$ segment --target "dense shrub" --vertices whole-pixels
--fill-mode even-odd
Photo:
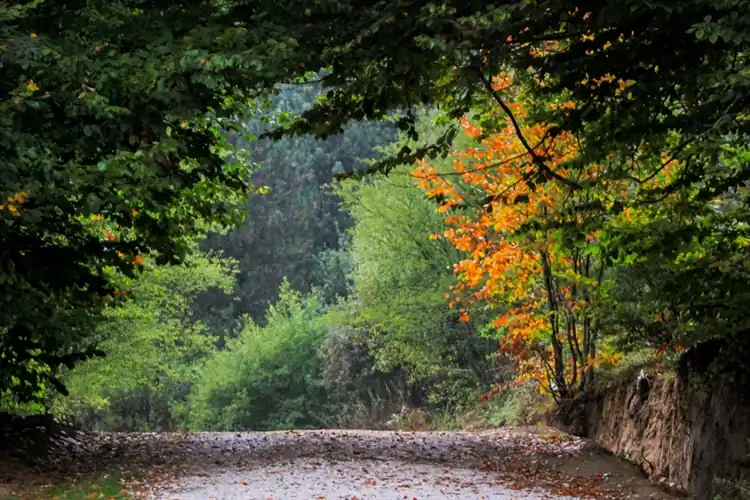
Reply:
[[[326,337],[326,327],[319,319],[320,303],[316,294],[304,297],[290,288],[288,282],[283,282],[278,302],[269,308],[265,326],[261,327],[249,320],[237,338],[228,341],[226,350],[217,353],[203,365],[201,381],[191,399],[191,424],[193,428],[204,430],[263,430],[324,427],[332,421],[334,404],[321,380],[323,365],[319,350]]]
[[[230,293],[233,283],[233,267],[230,261],[197,253],[184,265],[150,267],[137,279],[122,280],[122,288],[129,291],[133,297],[122,306],[108,311],[107,320],[98,333],[107,356],[90,360],[74,368],[64,379],[71,394],[67,397],[54,397],[53,406],[56,414],[91,429],[108,430],[169,430],[184,427],[186,419],[186,400],[197,378],[199,362],[213,351],[214,338],[204,324],[193,318],[191,306],[196,296],[211,288],[223,293]]]

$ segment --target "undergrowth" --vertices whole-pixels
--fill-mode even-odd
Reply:
[[[714,498],[714,500],[750,500],[750,482],[746,481],[734,481],[723,479],[716,479],[717,493]]]
[[[536,425],[541,423],[543,414],[554,404],[551,398],[540,393],[534,384],[529,383],[509,388],[486,401],[479,402],[474,399],[461,405],[437,411],[404,408],[392,416],[388,423],[390,428],[401,430],[464,430],[469,431],[511,426]]]

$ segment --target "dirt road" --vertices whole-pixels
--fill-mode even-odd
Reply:
[[[72,478],[96,480],[104,475],[123,477],[125,487],[138,499],[210,500],[249,499],[349,500],[392,499],[499,499],[586,498],[607,499],[644,498],[665,499],[670,497],[647,481],[633,466],[604,453],[590,443],[549,428],[505,428],[479,432],[402,432],[337,430],[229,433],[87,434],[64,440],[61,448],[34,465],[0,461],[0,491],[25,490],[55,482],[69,484]]]
[[[131,446],[111,448],[126,463],[137,463],[141,460],[128,460],[124,449],[153,465],[142,481],[131,484],[139,498],[160,499],[275,499],[325,500],[342,499],[494,499],[593,498],[609,499],[632,498],[670,498],[645,479],[634,467],[604,453],[586,441],[546,428],[500,429],[483,432],[431,432],[427,433],[335,430],[263,433],[209,433],[182,435],[133,436]],[[124,469],[125,476],[135,471]]]
[[[251,470],[234,470],[208,476],[184,478],[170,485],[169,489],[159,492],[158,497],[185,500],[203,500],[213,498],[218,500],[273,499],[307,500],[320,499],[357,499],[361,500],[380,499],[428,499],[432,500],[463,499],[495,499],[499,500],[522,499],[535,500],[572,497],[562,497],[540,490],[514,490],[496,478],[496,474],[486,471],[445,466],[387,461],[359,460],[344,462],[330,462],[312,459],[301,459],[293,462],[264,466]]]

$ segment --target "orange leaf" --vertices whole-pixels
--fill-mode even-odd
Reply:
[[[494,326],[499,328],[507,324],[509,320],[510,319],[508,314],[506,312],[506,314],[494,320],[492,323]]]

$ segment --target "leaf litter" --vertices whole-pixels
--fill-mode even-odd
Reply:
[[[411,432],[339,430],[256,432],[151,433],[88,433],[78,436],[79,446],[67,446],[64,453],[53,453],[23,463],[0,459],[0,480],[12,485],[33,479],[38,484],[111,473],[128,479],[127,488],[138,499],[164,498],[267,499],[272,498],[327,499],[422,498],[584,498],[588,499],[671,498],[641,475],[634,467],[606,454],[588,441],[545,427],[525,428],[503,428],[478,432]]]

